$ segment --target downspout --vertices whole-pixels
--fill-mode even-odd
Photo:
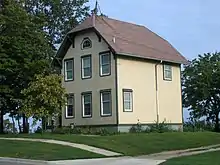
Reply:
[[[159,94],[158,85],[158,65],[161,64],[162,64],[163,61],[161,59],[160,63],[157,63],[155,65],[155,79],[156,93],[156,121],[158,125],[159,123],[159,103],[158,92]]]

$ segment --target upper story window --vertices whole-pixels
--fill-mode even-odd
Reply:
[[[92,47],[92,41],[88,38],[84,38],[81,44],[81,48],[83,49],[87,49]]]
[[[164,80],[168,80],[171,81],[172,79],[172,66],[167,64],[164,64],[163,68],[164,76]]]
[[[133,91],[130,89],[123,89],[123,98],[124,112],[133,112]]]
[[[91,55],[86,55],[88,56],[82,56],[81,61],[81,71],[82,79],[87,79],[92,77],[92,68]]]
[[[110,52],[103,52],[105,53],[100,53],[100,76],[107,76],[111,74],[111,56]]]
[[[74,116],[74,96],[75,95],[71,94],[67,97],[66,112],[66,118],[73,118]]]
[[[64,73],[65,81],[73,81],[74,77],[74,59],[66,59],[68,60],[64,60]]]

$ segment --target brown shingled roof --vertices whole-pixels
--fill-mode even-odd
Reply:
[[[101,16],[94,16],[96,17],[91,16],[83,22],[68,33],[75,33],[86,29],[93,28],[98,32],[99,32],[109,45],[117,54],[131,56],[139,57],[149,59],[161,60],[166,61],[177,63],[187,63],[187,61],[170,43],[151,31],[147,28],[143,26],[133,24]],[[115,37],[115,42],[113,41]]]

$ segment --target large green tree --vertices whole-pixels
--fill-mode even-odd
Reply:
[[[27,12],[32,14],[43,17],[42,16],[46,19],[47,23],[44,27],[44,29],[48,34],[50,37],[51,45],[60,44],[64,37],[67,33],[69,31],[74,27],[79,24],[82,20],[89,15],[89,7],[86,3],[90,0],[25,0],[24,3],[24,7]]]
[[[217,52],[212,54],[208,53],[203,55],[199,55],[198,58],[194,59],[190,64],[185,66],[183,73],[182,81],[183,85],[183,96],[184,106],[190,110],[193,117],[196,118],[206,117],[206,119],[215,123],[215,131],[220,131],[219,121],[220,107],[220,53]]]
[[[50,45],[47,33],[43,31],[43,26],[44,28],[46,22],[42,17],[34,16],[28,13],[24,10],[22,5],[20,1],[19,2],[12,0],[4,0],[4,5],[0,12],[0,78],[0,108],[1,114],[4,114],[7,112],[12,112],[14,113],[19,110],[22,98],[21,91],[28,87],[28,83],[33,79],[35,74],[44,73],[50,72],[49,67],[51,61],[51,57],[55,54],[54,53]],[[24,128],[26,128],[25,125],[25,117],[24,120]],[[1,122],[3,120],[1,115]],[[2,131],[2,124],[1,126],[1,133]]]

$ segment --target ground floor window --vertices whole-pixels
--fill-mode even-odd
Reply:
[[[83,93],[82,96],[82,116],[86,118],[88,117],[92,117],[92,93],[90,92],[86,92],[88,93]]]
[[[111,90],[105,90],[100,92],[101,102],[101,116],[111,116],[112,114],[112,107],[111,103],[112,105],[111,101],[112,103],[111,98]]]

